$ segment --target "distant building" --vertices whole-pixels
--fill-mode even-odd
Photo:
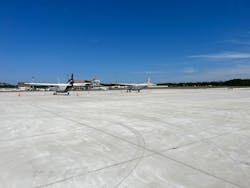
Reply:
[[[86,90],[90,88],[92,82],[89,80],[74,80],[74,88],[72,89],[77,90]]]
[[[31,86],[30,85],[25,83],[26,82],[18,82],[18,88],[19,90],[23,90],[28,91],[26,90],[31,90]]]

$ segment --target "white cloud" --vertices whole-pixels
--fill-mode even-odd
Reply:
[[[187,68],[185,69],[184,69],[180,72],[187,74],[192,74],[198,72],[193,68]]]
[[[230,40],[225,40],[222,42],[235,44],[244,45],[250,45],[250,41],[243,41],[232,39]]]
[[[209,70],[202,72],[197,72],[193,74],[187,74],[182,76],[178,78],[178,81],[213,81],[226,80],[238,78],[250,78],[250,66],[248,65],[239,65],[234,67],[228,68],[217,68],[210,70]]]
[[[250,53],[243,53],[233,52],[229,52],[227,53],[211,54],[203,54],[197,55],[187,56],[190,58],[199,58],[214,59],[220,60],[221,59],[250,59]]]

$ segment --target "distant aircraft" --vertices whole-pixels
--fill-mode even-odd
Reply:
[[[139,92],[143,89],[149,86],[153,86],[156,84],[151,83],[151,80],[149,76],[146,83],[119,83],[119,85],[126,86],[127,86],[127,92],[130,92],[134,90],[134,91],[138,91]]]
[[[55,88],[55,89],[54,95],[58,95],[56,94],[61,93],[69,95],[69,91],[74,87],[72,86],[84,86],[88,84],[86,83],[87,84],[83,83],[74,83],[73,73],[72,75],[71,73],[71,78],[69,79],[67,83],[26,83],[24,84],[29,84],[31,86],[46,86],[50,87],[51,86]]]

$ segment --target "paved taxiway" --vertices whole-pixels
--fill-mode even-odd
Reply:
[[[161,90],[144,90],[140,93],[128,93],[115,91],[77,92],[72,92],[70,96],[54,96],[49,92],[21,93],[21,97],[14,93],[0,93],[0,188],[40,188],[44,187],[53,188],[113,187],[170,188],[250,188],[250,89],[205,89],[185,90],[163,89]]]

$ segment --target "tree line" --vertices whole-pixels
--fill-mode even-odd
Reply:
[[[16,85],[5,83],[1,83],[0,81],[0,88],[16,88],[18,86]]]
[[[171,83],[157,83],[158,86],[162,86],[177,87],[189,87],[202,86],[206,87],[212,86],[216,87],[231,86],[250,86],[250,79],[231,79],[233,80],[224,81],[220,81],[202,82],[189,82]],[[0,88],[17,88],[17,85],[10,84],[6,83],[1,83],[0,81]],[[112,85],[114,84],[102,84],[108,86]]]
[[[226,86],[250,86],[250,79],[233,79],[231,80],[225,81],[221,81],[203,82],[190,82],[172,83],[158,83],[157,85],[161,86],[178,87],[187,87],[204,86],[215,86],[219,87]]]

